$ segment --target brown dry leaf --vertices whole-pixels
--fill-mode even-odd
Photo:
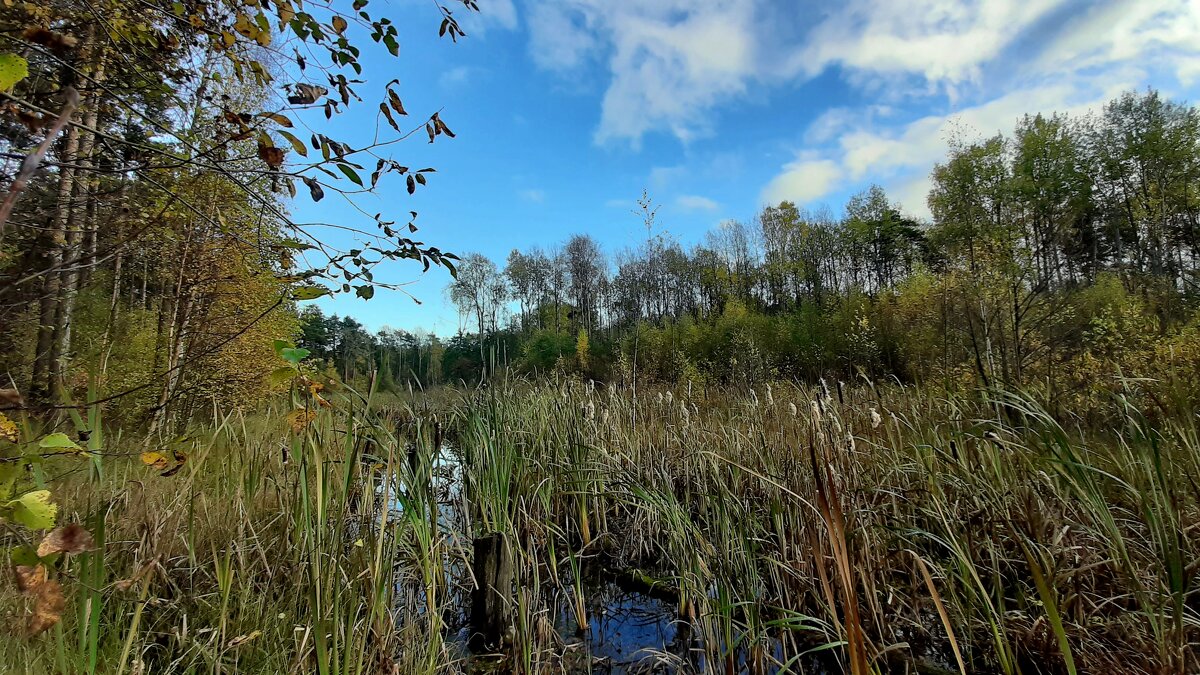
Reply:
[[[15,406],[23,406],[24,402],[20,393],[17,389],[9,388],[0,389],[0,404],[12,405]]]
[[[45,47],[59,54],[63,54],[74,48],[78,43],[78,39],[73,36],[58,33],[39,26],[30,26],[24,30],[22,37],[28,41]]]
[[[48,573],[47,569],[44,565],[39,564],[35,566],[15,565],[14,570],[17,587],[22,593],[35,593],[39,587],[46,582]]]
[[[66,605],[66,601],[60,585],[56,580],[48,578],[48,571],[45,565],[40,564],[35,566],[14,566],[18,588],[27,596],[33,598],[33,605],[27,619],[26,633],[30,636],[36,636],[49,629],[59,622]]]
[[[92,534],[79,524],[72,523],[55,529],[48,533],[38,547],[37,556],[42,557],[61,552],[75,554],[96,549]]]
[[[28,635],[35,636],[44,632],[59,622],[66,605],[66,601],[60,585],[56,580],[50,579],[41,586],[36,596],[32,611],[28,619],[27,628]]]
[[[260,142],[257,149],[259,158],[263,160],[271,169],[277,170],[283,166],[285,154],[283,149],[277,147],[269,146]]]
[[[299,408],[289,413],[287,417],[288,422],[292,430],[297,433],[303,432],[317,415],[316,410],[308,410]]]

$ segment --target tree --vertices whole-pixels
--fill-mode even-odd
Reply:
[[[350,12],[336,2],[274,3],[61,0],[51,3],[16,3],[0,8],[0,25],[13,52],[0,55],[28,70],[11,88],[0,126],[11,148],[28,155],[15,176],[10,176],[0,218],[0,314],[7,325],[33,325],[32,369],[21,368],[23,335],[13,337],[2,358],[20,384],[46,403],[63,399],[71,364],[91,357],[80,351],[80,300],[104,292],[109,312],[101,333],[108,347],[121,330],[122,314],[137,309],[157,311],[156,376],[160,383],[159,409],[177,399],[191,362],[202,356],[200,323],[207,314],[224,315],[221,299],[210,296],[222,281],[204,273],[203,263],[218,254],[247,263],[229,274],[269,275],[277,280],[266,314],[291,308],[292,299],[309,299],[330,292],[354,292],[368,299],[379,285],[371,271],[384,260],[407,260],[454,269],[455,257],[411,237],[417,226],[398,227],[382,213],[366,228],[337,224],[356,231],[365,242],[360,249],[337,250],[326,243],[319,227],[293,222],[285,204],[299,192],[316,201],[331,193],[351,200],[397,176],[410,193],[429,182],[432,169],[411,170],[387,155],[388,148],[408,135],[396,121],[407,114],[396,82],[380,87],[378,122],[395,133],[365,147],[352,147],[331,137],[323,121],[359,102],[360,34],[395,56],[399,50],[395,24],[358,0]],[[454,134],[436,112],[415,125],[432,141]],[[443,34],[456,39],[464,34],[449,9],[437,6]],[[237,340],[233,335],[204,347],[220,351]],[[296,136],[300,122],[315,130],[310,139]],[[246,332],[269,319],[253,314]],[[461,0],[466,9],[475,10],[475,0]]]
[[[484,341],[489,332],[495,332],[499,325],[498,318],[508,298],[508,287],[494,262],[476,252],[463,258],[456,277],[448,290],[451,301],[456,305],[464,319],[474,318],[479,342],[480,361],[486,364],[484,350]]]

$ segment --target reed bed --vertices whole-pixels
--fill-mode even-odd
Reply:
[[[96,536],[99,549],[64,560],[56,571],[70,601],[62,622],[42,637],[0,637],[12,673],[289,673],[580,672],[595,666],[562,626],[589,627],[595,580],[621,580],[676,607],[676,641],[645,647],[643,667],[651,672],[1196,673],[1200,607],[1193,581],[1200,565],[1200,446],[1194,417],[1151,420],[1120,398],[1111,429],[1088,431],[1060,423],[1025,396],[1000,391],[951,396],[901,385],[779,384],[752,391],[630,390],[565,380],[509,383],[380,405],[370,393],[341,392],[326,410],[301,391],[262,415],[221,414],[177,440],[117,438],[84,469],[72,457],[51,459],[33,480],[53,480],[63,522],[80,522]],[[482,591],[473,544],[491,537],[506,560],[497,643],[471,650],[471,606]],[[177,473],[166,477],[122,456],[154,444],[188,459]],[[13,618],[23,602],[11,591],[0,599]]]

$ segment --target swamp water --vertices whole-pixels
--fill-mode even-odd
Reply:
[[[803,673],[811,675],[837,675],[844,672],[833,651],[809,645],[798,651],[784,649],[784,642],[772,638],[751,652],[743,644],[733,649],[732,661],[713,662],[703,634],[694,624],[680,617],[677,599],[668,591],[661,591],[635,574],[586,566],[580,580],[587,626],[580,626],[570,592],[551,586],[539,590],[550,595],[549,626],[553,627],[549,653],[539,654],[539,663],[549,663],[549,672],[630,675],[657,673]],[[464,469],[460,452],[447,444],[431,459],[430,484],[438,506],[437,521],[441,535],[449,542],[448,549],[458,551],[446,560],[446,585],[452,598],[445,618],[447,645],[462,671],[469,673],[501,673],[511,671],[510,656],[471,649],[472,576],[467,567],[471,544],[465,511],[469,507],[464,488]],[[377,503],[389,505],[393,520],[403,516],[404,502],[395,496],[404,486],[376,484]],[[905,667],[898,672],[941,673],[942,667]],[[719,646],[721,638],[711,638]]]

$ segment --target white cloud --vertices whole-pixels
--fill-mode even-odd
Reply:
[[[976,80],[983,64],[996,57],[1020,34],[1057,6],[1064,4],[1064,0],[993,0],[969,2],[958,0],[924,0],[918,3],[887,0],[851,0],[832,12],[811,30],[808,43],[792,55],[786,71],[804,72],[813,77],[832,65],[839,65],[875,76],[918,75],[931,85],[952,85]]]
[[[765,203],[773,204],[786,200],[803,204],[828,194],[843,176],[843,170],[839,163],[829,159],[825,159],[803,154],[793,161],[784,166],[780,174],[775,177],[763,191],[762,198]]]
[[[1017,36],[1068,0],[991,0],[962,3],[958,0],[922,0],[918,3],[889,0],[853,0],[833,8],[768,0],[562,0],[529,7],[530,53],[538,67],[565,74],[592,63],[604,63],[608,76],[596,141],[628,140],[636,145],[645,133],[665,130],[685,142],[713,131],[713,110],[745,96],[754,87],[808,79],[836,65],[848,70],[859,83],[888,79],[906,87],[912,83],[900,76],[918,77],[932,87],[951,88],[977,80],[982,66],[1002,53]]]
[[[683,141],[711,132],[710,109],[745,92],[748,78],[757,65],[755,11],[756,0],[561,0],[532,6],[530,13],[531,54],[537,66],[565,74],[587,63],[589,58],[606,59],[609,79],[602,103],[601,118],[594,136],[599,143],[620,139],[638,143],[645,132],[667,130]]]
[[[546,195],[544,191],[540,189],[524,189],[518,192],[518,195],[522,200],[533,203],[541,203],[545,201]]]
[[[717,202],[709,198],[698,195],[681,195],[676,200],[676,206],[681,209],[687,211],[715,211],[719,210],[720,206]]]
[[[1067,23],[1036,61],[1037,67],[1044,71],[1074,70],[1121,62],[1138,61],[1144,67],[1153,62],[1164,62],[1182,80],[1186,80],[1187,72],[1194,68],[1200,40],[1200,3],[1193,0],[1114,0],[1107,3],[1094,5]],[[1181,53],[1190,54],[1190,58],[1177,58]]]
[[[886,99],[916,100],[933,95],[946,95],[951,102],[976,100],[979,90],[1002,83],[1012,90],[1038,85],[1048,79],[1121,64],[1162,65],[1186,84],[1200,77],[1200,0],[1107,0],[1081,6],[1079,0],[851,0],[827,4],[789,0],[564,0],[529,2],[530,53],[538,67],[578,78],[580,68],[599,66],[604,70],[605,88],[595,139],[599,143],[624,140],[636,145],[647,132],[667,132],[685,142],[714,132],[716,110],[771,86],[801,82],[837,67],[848,84]],[[833,111],[811,130],[813,143],[832,137],[840,121]]]

